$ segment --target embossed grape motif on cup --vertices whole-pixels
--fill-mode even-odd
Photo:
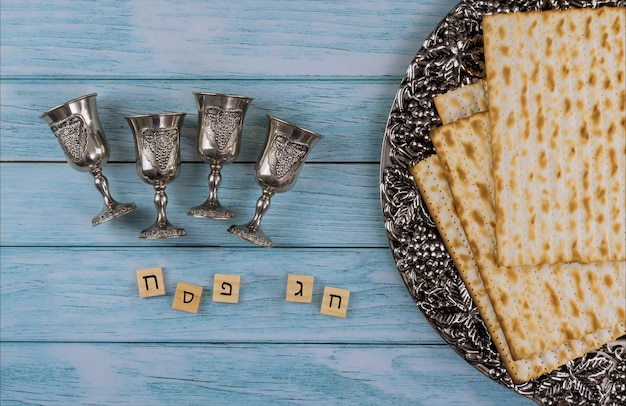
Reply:
[[[174,167],[177,155],[176,150],[177,142],[179,134],[178,129],[174,127],[166,127],[164,128],[145,128],[142,130],[143,138],[143,153],[151,164],[161,172],[165,172]]]
[[[243,119],[243,109],[226,109],[215,106],[210,106],[205,109],[203,119],[207,139],[215,139],[218,153],[223,154],[229,151],[237,140],[239,128],[241,128]]]
[[[291,141],[290,141],[288,137],[282,134],[276,136],[275,143],[272,143],[269,158],[269,163],[278,179],[281,179],[288,175],[295,164],[302,162],[302,158],[308,153],[308,145]]]
[[[74,99],[41,113],[40,118],[46,122],[58,141],[64,153],[66,159],[77,171],[89,171],[94,178],[94,184],[103,199],[103,207],[100,213],[91,220],[92,225],[96,226],[112,219],[131,212],[137,207],[134,203],[121,203],[116,201],[110,193],[108,180],[102,173],[102,166],[107,162],[109,155],[109,146],[99,121],[96,104],[96,93],[92,93]]]
[[[87,142],[88,131],[85,123],[82,117],[78,115],[73,115],[63,120],[52,124],[51,123],[50,127],[67,156],[71,158],[73,162],[77,163],[84,159]]]

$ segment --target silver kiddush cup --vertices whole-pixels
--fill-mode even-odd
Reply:
[[[216,93],[196,92],[195,95],[198,111],[197,153],[203,161],[210,164],[211,171],[208,177],[209,195],[204,203],[189,210],[189,216],[218,219],[227,219],[235,217],[233,212],[223,207],[218,200],[218,190],[222,180],[221,167],[235,160],[239,154],[241,142],[241,137],[244,118],[248,107],[253,99],[249,97]]]
[[[145,182],[153,185],[155,191],[154,202],[157,212],[157,218],[154,224],[140,233],[140,238],[152,239],[181,237],[187,234],[183,228],[174,227],[168,220],[166,216],[167,196],[165,192],[166,186],[178,176],[181,167],[180,148],[180,135],[185,113],[166,113],[162,114],[143,115],[126,117],[134,135],[136,158],[136,166],[139,178]]]
[[[40,117],[47,122],[62,148],[69,164],[78,171],[89,171],[94,177],[95,186],[102,196],[104,201],[104,206],[101,212],[92,219],[92,225],[95,226],[133,211],[137,206],[132,203],[119,203],[111,196],[107,179],[102,173],[101,167],[106,163],[109,157],[109,145],[101,126],[97,111],[96,98],[96,92],[72,100],[44,112]]]
[[[227,230],[231,233],[257,245],[264,247],[271,247],[272,243],[271,239],[265,235],[261,228],[261,219],[270,207],[270,200],[274,193],[286,192],[293,187],[303,167],[305,161],[311,149],[323,137],[318,134],[269,115],[266,143],[263,150],[255,165],[256,180],[263,189],[262,196],[257,200],[255,213],[251,221],[244,225],[233,225]]]

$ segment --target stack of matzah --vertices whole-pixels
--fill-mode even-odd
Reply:
[[[626,159],[625,8],[594,9],[490,15],[484,18],[486,80],[434,98],[444,125],[431,133],[436,154],[411,168],[419,189],[447,247],[476,304],[509,373],[516,383],[533,379],[626,333],[625,193]]]

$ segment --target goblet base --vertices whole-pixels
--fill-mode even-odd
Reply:
[[[219,205],[212,205],[204,204],[199,206],[194,207],[189,210],[188,215],[195,217],[203,218],[216,219],[230,219],[234,218],[234,213],[218,204]]]
[[[251,229],[248,225],[233,225],[227,230],[231,233],[237,236],[254,244],[267,248],[271,247],[272,243],[271,239],[264,234],[260,227],[255,229]]]
[[[149,228],[142,231],[139,236],[140,238],[149,239],[176,238],[181,237],[186,235],[186,230],[182,228],[174,227],[171,223],[167,222],[166,224],[160,225],[156,223]]]
[[[109,207],[105,206],[101,212],[97,216],[93,217],[92,221],[92,225],[96,226],[113,219],[129,213],[136,209],[136,205],[133,203],[125,203],[121,204],[117,204],[113,207]]]

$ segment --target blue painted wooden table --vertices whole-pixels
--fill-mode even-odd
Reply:
[[[46,1],[2,0],[1,6],[1,357],[1,405],[58,404],[192,405],[197,404],[522,404],[532,403],[489,379],[457,356],[432,329],[415,306],[396,269],[388,246],[379,201],[379,166],[382,140],[389,109],[404,72],[425,38],[457,0],[333,1],[139,1]],[[232,93],[255,97],[245,120],[240,158],[224,168],[220,198],[242,222],[251,218],[260,189],[254,179],[253,166],[264,140],[268,113],[301,125],[326,136],[312,152],[293,190],[276,196],[262,225],[276,245],[270,249],[257,248],[227,233],[229,222],[191,218],[185,212],[206,198],[208,167],[195,155],[196,110],[192,91]],[[65,160],[56,139],[39,116],[46,109],[92,91],[98,93],[98,111],[113,153],[105,170],[115,198],[137,203],[136,212],[94,228],[89,223],[102,206],[90,175],[72,170]],[[152,188],[139,180],[135,168],[132,136],[124,116],[167,111],[187,111],[182,137],[182,172],[168,189],[170,220],[187,229],[188,237],[164,240],[139,240],[138,232],[153,222]],[[212,280],[216,272],[241,275],[240,301],[237,305],[211,301]],[[197,315],[171,309],[177,281],[201,285],[206,289]],[[285,301],[286,278],[290,272],[315,276],[313,302],[305,304]],[[164,268],[166,296],[139,298],[135,271],[151,267]],[[319,314],[325,285],[351,290],[346,319]]]

